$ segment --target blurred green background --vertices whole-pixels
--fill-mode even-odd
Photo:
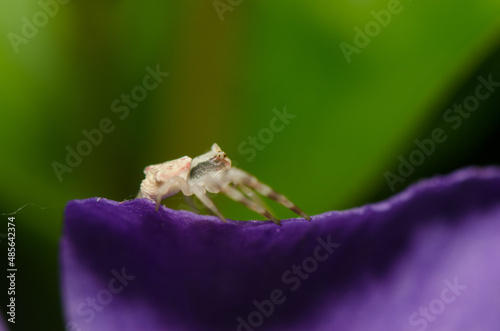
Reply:
[[[17,317],[14,329],[63,330],[58,273],[58,242],[61,233],[64,207],[68,200],[103,197],[120,201],[136,197],[145,166],[188,155],[193,157],[207,151],[216,141],[236,164],[282,192],[309,214],[354,207],[388,197],[421,178],[448,172],[466,165],[499,163],[500,91],[494,91],[454,130],[443,117],[446,111],[475,93],[479,76],[500,82],[500,2],[494,0],[466,1],[284,1],[214,0],[204,1],[110,1],[4,0],[0,5],[0,118],[1,128],[0,209],[2,214],[0,233],[7,233],[7,215],[25,206],[15,214],[17,226]],[[406,158],[417,148],[414,141],[428,139],[435,128],[442,128],[448,138],[407,177],[390,187],[384,176],[389,171],[398,175],[399,156]],[[257,215],[219,195],[213,199],[226,217],[239,220],[262,219]],[[97,130],[102,119],[108,119],[114,129],[86,151],[84,130]],[[143,90],[144,78],[154,69],[170,73],[154,88]],[[67,164],[68,147],[77,151],[79,145],[88,153],[74,167]],[[294,217],[293,213],[270,202],[270,206],[280,218]],[[180,195],[170,198],[166,205],[176,208],[185,203]],[[274,118],[285,109],[291,117],[283,124]],[[2,237],[0,257],[7,263],[6,239]],[[69,167],[58,178],[53,163]],[[122,96],[133,94],[129,106]],[[2,296],[2,312],[8,298]],[[6,282],[0,291],[5,294]]]

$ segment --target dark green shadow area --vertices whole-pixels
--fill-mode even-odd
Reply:
[[[499,43],[470,74],[464,81],[458,83],[448,98],[444,98],[433,107],[430,118],[420,125],[421,129],[411,133],[415,139],[405,139],[405,144],[388,165],[386,173],[382,173],[379,188],[367,196],[366,201],[375,201],[382,200],[404,189],[419,179],[430,177],[437,174],[445,174],[459,168],[471,165],[485,165],[500,164],[500,45]],[[433,134],[443,133],[438,139],[431,143]],[[489,81],[488,88],[477,86],[482,85]],[[419,141],[422,148],[418,146],[415,140]],[[475,96],[478,88],[480,95]],[[424,156],[422,161],[420,155]]]

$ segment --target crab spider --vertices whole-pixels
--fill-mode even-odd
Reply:
[[[156,202],[156,211],[158,211],[161,201],[181,191],[186,196],[194,195],[210,210],[224,222],[226,220],[206,193],[224,193],[230,198],[244,205],[248,208],[281,225],[280,221],[265,209],[258,197],[254,197],[253,190],[281,204],[307,220],[312,219],[284,196],[261,182],[257,178],[242,170],[231,166],[231,161],[215,142],[210,151],[192,159],[187,156],[163,163],[146,167],[144,171],[146,178],[142,181],[138,198],[146,198]]]

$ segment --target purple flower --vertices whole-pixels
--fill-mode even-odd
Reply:
[[[8,329],[6,325],[6,320],[5,322],[4,317],[5,315],[7,319],[9,319],[9,318],[15,322],[15,319],[13,319],[9,316],[11,315],[6,315],[3,313],[1,318],[0,316],[0,331],[7,331]]]
[[[61,249],[62,290],[68,330],[284,330],[290,331],[317,330],[500,330],[500,168],[469,169],[424,181],[385,201],[345,211],[333,211],[315,216],[311,222],[300,219],[284,220],[282,228],[270,222],[247,222],[229,221],[225,224],[216,218],[162,208],[156,214],[154,202],[138,199],[121,203],[97,198],[70,202],[67,207]]]

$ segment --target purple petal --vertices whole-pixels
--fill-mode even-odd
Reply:
[[[6,313],[10,311],[10,308],[7,308],[5,312],[2,310],[0,310],[0,311],[2,314],[2,316],[0,318],[0,331],[7,331],[8,329],[6,325],[6,321],[3,319],[10,319],[10,323],[14,323],[15,325],[16,317]],[[13,317],[15,318],[12,318]]]
[[[311,223],[301,219],[285,220],[281,228],[270,222],[220,222],[218,218],[162,208],[155,214],[153,202],[141,198],[121,203],[97,198],[70,202],[67,207],[61,250],[62,289],[68,328],[77,326],[82,330],[334,330],[500,330],[500,170],[496,168],[478,169],[471,168],[424,181],[386,201],[346,211],[334,211],[315,216]]]

